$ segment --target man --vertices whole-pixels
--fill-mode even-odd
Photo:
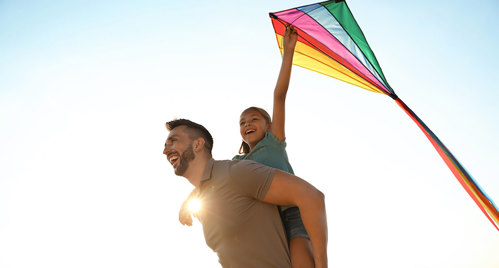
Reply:
[[[165,123],[170,132],[165,144],[164,153],[174,169],[175,174],[187,178],[196,188],[197,195],[204,207],[197,215],[203,227],[206,242],[218,255],[222,267],[256,267],[291,267],[287,242],[281,220],[276,205],[296,205],[300,209],[303,222],[310,238],[314,254],[315,267],[327,267],[327,226],[324,197],[321,192],[305,181],[291,174],[247,160],[217,161],[212,158],[211,152],[213,145],[212,135],[202,126],[186,119],[179,119]]]

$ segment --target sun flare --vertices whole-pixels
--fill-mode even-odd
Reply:
[[[192,198],[188,203],[188,208],[190,212],[194,213],[199,212],[200,208],[201,210],[202,205],[200,200],[196,198]]]

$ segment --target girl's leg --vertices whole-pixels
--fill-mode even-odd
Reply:
[[[312,248],[310,240],[303,223],[301,217],[298,207],[294,206],[286,208],[282,211],[281,215],[286,232],[289,243],[290,256],[292,268],[315,268]]]
[[[297,237],[290,240],[289,244],[291,260],[292,268],[314,268],[314,262],[311,244],[309,239],[304,237]]]

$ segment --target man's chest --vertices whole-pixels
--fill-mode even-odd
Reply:
[[[255,205],[259,202],[252,197],[245,195],[223,185],[211,185],[203,190],[198,196],[201,202],[202,208],[198,214],[198,217],[202,224],[204,229],[210,232],[214,232],[218,235],[230,235],[237,231],[247,222],[247,218],[254,214]]]

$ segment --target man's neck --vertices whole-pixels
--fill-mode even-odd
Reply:
[[[196,188],[200,186],[201,182],[206,166],[208,162],[211,158],[211,156],[203,154],[199,155],[189,163],[189,167],[186,171],[183,176],[188,179],[191,184],[196,187]]]

